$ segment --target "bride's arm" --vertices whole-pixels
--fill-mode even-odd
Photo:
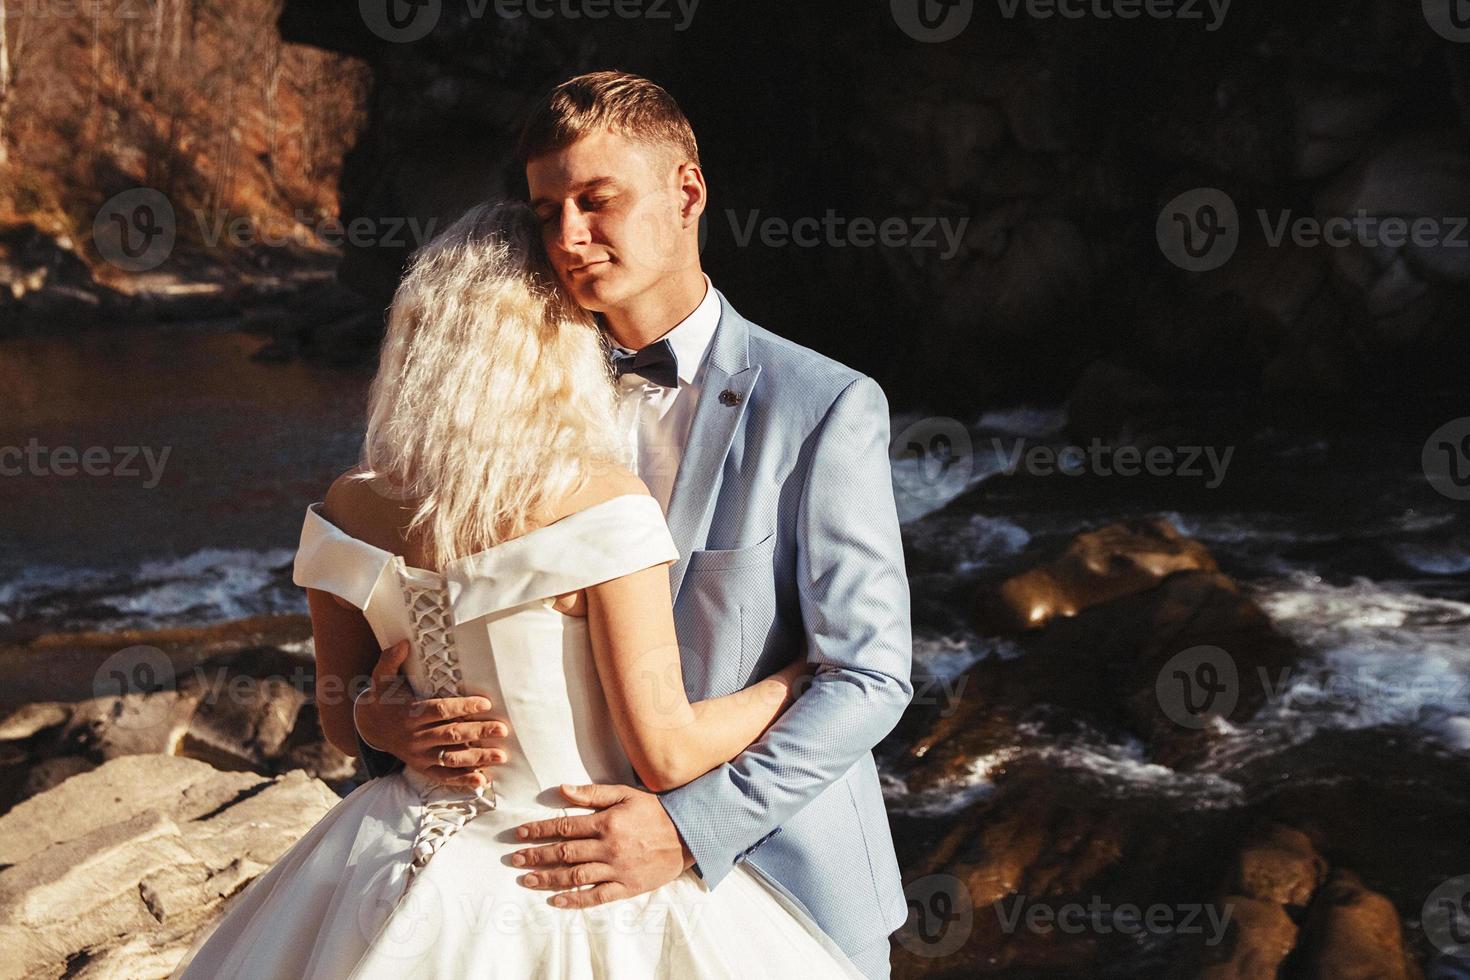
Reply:
[[[357,756],[359,752],[352,709],[357,682],[370,676],[376,659],[377,642],[364,616],[358,610],[335,595],[308,587],[307,594],[313,633],[316,666],[315,679],[315,701],[322,730],[327,742],[349,756]]]
[[[661,792],[687,783],[735,757],[763,734],[800,692],[797,681],[810,671],[804,657],[747,688],[726,696],[690,703],[685,691],[673,618],[667,561],[586,589],[590,637],[597,668],[619,738],[637,774],[651,791]]]

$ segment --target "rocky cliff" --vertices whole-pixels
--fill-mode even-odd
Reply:
[[[1362,391],[1460,385],[1470,253],[1462,217],[1470,213],[1470,47],[1442,36],[1420,5],[1378,0],[1194,8],[1192,17],[1027,16],[1032,5],[948,5],[970,19],[954,37],[936,44],[901,16],[903,2],[617,4],[642,16],[531,16],[532,5],[417,4],[400,26],[367,22],[354,4],[329,8],[290,0],[280,21],[284,37],[365,58],[375,71],[367,131],[348,158],[341,181],[345,215],[430,217],[518,188],[509,150],[516,122],[538,93],[578,71],[616,66],[652,76],[676,94],[696,128],[711,190],[705,258],[712,275],[749,317],[874,374],[903,402],[966,407],[990,398],[1061,399],[1090,362],[1119,361],[1180,392],[1214,388],[1347,400]],[[388,297],[403,251],[349,248],[345,276],[357,289]]]

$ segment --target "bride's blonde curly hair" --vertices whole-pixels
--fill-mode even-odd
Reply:
[[[628,462],[628,449],[614,424],[616,405],[609,341],[589,313],[580,308],[560,284],[543,251],[538,220],[527,204],[495,201],[471,209],[415,254],[392,302],[377,374],[370,388],[366,434],[357,479],[381,479],[390,494],[418,504],[407,532],[426,525],[425,552],[437,567],[531,530],[533,514],[584,487],[596,462]]]

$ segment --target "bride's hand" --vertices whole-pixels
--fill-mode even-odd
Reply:
[[[809,678],[815,674],[815,666],[808,661],[803,653],[787,665],[779,670],[774,676],[780,679],[787,686],[787,694],[785,703],[787,707],[810,686]]]

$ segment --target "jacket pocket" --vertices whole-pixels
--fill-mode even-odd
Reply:
[[[691,551],[687,557],[686,575],[697,571],[734,569],[769,562],[774,552],[775,544],[775,531],[758,542],[750,545],[732,549],[708,549]]]

